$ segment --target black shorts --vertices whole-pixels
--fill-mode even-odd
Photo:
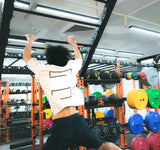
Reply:
[[[52,124],[51,134],[48,138],[43,148],[43,150],[66,150],[76,144],[77,145],[83,146],[89,148],[95,148],[95,149],[99,148],[102,144],[102,142],[98,136],[89,128],[88,124],[85,120],[84,117],[77,113],[68,117],[61,118],[53,120],[53,126]]]

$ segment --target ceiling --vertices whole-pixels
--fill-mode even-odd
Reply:
[[[106,55],[124,57],[128,57],[130,62],[136,62],[137,59],[153,55],[159,54],[160,48],[160,36],[154,36],[139,32],[132,31],[128,27],[132,25],[154,31],[160,32],[160,10],[159,8],[160,4],[160,0],[118,0],[111,15],[104,32],[97,47],[99,48],[112,49],[116,51],[114,53],[102,52],[96,50],[94,54],[99,54]],[[17,35],[24,36],[27,34],[32,34],[43,39],[47,39],[63,41],[70,35],[75,36],[78,43],[90,44],[92,38],[94,33],[95,27],[71,22],[67,21],[63,21],[58,19],[53,19],[21,12],[13,11],[13,17],[10,24],[10,35]],[[34,11],[37,4],[55,8],[84,15],[90,16],[96,18],[100,18],[104,7],[104,3],[98,2],[94,0],[44,0],[20,0],[25,2],[29,2],[30,6],[26,9]],[[139,53],[144,54],[143,56],[137,56],[125,55],[118,54],[119,51]],[[8,65],[15,61],[6,57],[4,60],[4,65]],[[13,66],[25,66],[25,64],[22,60],[18,60]],[[6,49],[6,52],[20,53],[21,52],[13,49],[9,50]],[[43,53],[43,49],[36,48],[34,53]],[[58,43],[52,43],[46,42],[46,44],[51,44],[55,45]],[[68,45],[64,45],[71,49],[73,48]],[[10,40],[7,44],[13,44]],[[98,59],[105,59],[103,57]],[[19,44],[20,43],[13,43],[19,45]],[[21,53],[24,51],[22,49]]]

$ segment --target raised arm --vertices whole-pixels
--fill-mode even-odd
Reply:
[[[23,58],[23,59],[27,64],[28,62],[32,57],[31,56],[31,52],[32,42],[38,39],[39,38],[35,38],[33,35],[29,34],[26,36],[27,41],[28,41],[24,49]]]
[[[75,59],[79,59],[78,58],[82,60],[82,57],[80,52],[76,43],[75,37],[69,36],[68,39],[70,40],[66,40],[69,44],[73,46],[75,55]]]

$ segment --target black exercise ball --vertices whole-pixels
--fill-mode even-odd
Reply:
[[[111,72],[111,79],[119,79],[120,77],[119,73],[117,72]]]
[[[109,100],[107,96],[106,95],[102,95],[98,98],[102,98],[103,101],[105,105],[109,104]]]
[[[100,78],[103,79],[110,79],[110,75],[109,71],[105,70],[101,70],[100,73]]]
[[[97,106],[97,100],[96,96],[92,95],[87,98],[89,98],[89,102],[90,106]]]
[[[110,96],[109,94],[108,100],[109,98],[109,102],[112,104],[115,104],[120,102],[119,98],[117,94],[111,94]]]
[[[88,97],[86,97],[84,98],[85,102],[85,106],[87,107],[90,106],[90,102]]]
[[[98,71],[94,70],[89,70],[87,71],[86,71],[85,75],[85,79],[98,79]]]

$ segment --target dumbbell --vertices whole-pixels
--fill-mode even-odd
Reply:
[[[128,123],[129,129],[132,133],[136,135],[141,133],[142,132],[144,127],[145,127],[149,130],[155,132],[157,132],[160,128],[160,115],[156,112],[150,112],[145,116],[145,120],[143,120],[143,117],[139,114],[134,114],[129,118]]]

